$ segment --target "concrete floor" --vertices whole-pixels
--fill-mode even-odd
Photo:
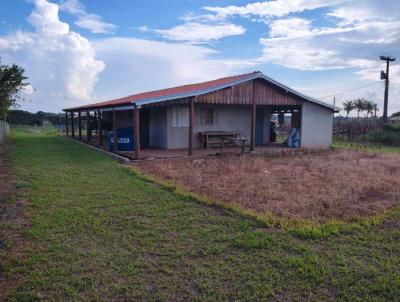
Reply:
[[[221,154],[221,148],[212,148],[208,149],[204,148],[195,148],[193,151],[193,155],[188,156],[188,149],[176,149],[172,150],[155,148],[148,148],[144,149],[141,149],[141,159],[144,160],[158,159],[173,158],[197,158],[209,156],[215,156]],[[270,144],[261,146],[256,146],[254,153],[264,153],[277,152],[288,149],[288,147],[281,144],[275,143]],[[103,137],[103,145],[101,148],[99,145],[99,138],[97,134],[93,133],[91,140],[89,143],[90,145],[101,149],[108,152],[108,143],[105,137]],[[235,147],[224,147],[224,154],[235,154],[240,155],[242,150],[239,146]],[[134,151],[118,151],[117,154],[130,159],[134,160],[135,156]],[[82,135],[82,142],[87,142],[86,136]],[[245,153],[249,153],[249,146],[246,146]],[[76,134],[75,139],[80,140]]]

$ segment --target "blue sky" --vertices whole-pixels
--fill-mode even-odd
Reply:
[[[158,1],[100,0],[94,1],[64,0],[60,1],[34,0],[5,0],[0,2],[0,56],[4,64],[16,63],[24,67],[29,77],[30,85],[23,94],[26,101],[22,103],[22,108],[31,111],[43,110],[56,112],[66,107],[124,96],[138,92],[213,79],[220,77],[259,70],[271,77],[304,93],[331,103],[335,94],[338,105],[345,100],[363,97],[373,100],[381,106],[383,97],[383,83],[379,83],[379,72],[383,66],[379,59],[380,54],[394,55],[400,59],[400,1],[358,0],[323,0],[221,1],[180,0]],[[395,63],[391,70],[390,112],[400,111],[400,70]],[[377,82],[361,89],[343,92],[347,90]]]

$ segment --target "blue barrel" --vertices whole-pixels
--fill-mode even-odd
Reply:
[[[118,151],[133,151],[134,149],[134,134],[133,127],[126,127],[124,128],[119,128],[117,132],[117,145]],[[110,131],[109,134],[108,139],[109,147],[109,151],[112,151],[114,146],[114,131]]]
[[[292,128],[290,133],[288,137],[288,146],[294,148],[299,148],[300,146],[301,133],[301,129],[299,128]]]

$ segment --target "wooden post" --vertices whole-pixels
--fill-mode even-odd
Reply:
[[[117,130],[118,132],[117,126],[116,115],[116,111],[114,107],[113,108],[113,141],[114,139],[113,146],[113,151],[116,152],[118,151],[118,147],[117,145],[118,141]]]
[[[91,140],[91,127],[90,122],[91,124],[90,117],[90,113],[89,111],[85,112],[87,113],[87,138],[86,136],[87,140],[87,142],[88,144]]]
[[[78,128],[79,140],[82,140],[82,131],[81,127],[82,129],[81,124],[81,111],[78,111]]]
[[[94,114],[94,119],[96,122],[97,118],[97,112],[95,109]],[[98,134],[98,126],[95,130],[95,133]]]
[[[193,141],[194,123],[194,102],[195,98],[193,97],[192,97],[189,102],[189,140],[188,151],[188,155],[193,155]]]
[[[66,136],[69,136],[69,132],[68,121],[68,112],[65,112],[65,118],[66,132]]]
[[[255,80],[253,80],[252,87],[252,103],[251,122],[251,130],[250,147],[250,151],[254,151],[255,150],[256,130],[256,108],[255,89]]]
[[[102,118],[100,110],[101,109],[97,109],[98,123],[98,131],[99,141],[99,145],[100,147],[103,146],[103,142],[102,127]]]
[[[140,159],[140,112],[140,108],[136,107],[135,107],[133,112],[134,114],[134,141],[135,155],[135,159],[138,160]]]
[[[72,110],[70,114],[71,122],[71,133],[73,138],[75,137],[75,133],[74,120],[74,113]]]

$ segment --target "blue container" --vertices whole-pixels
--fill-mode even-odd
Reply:
[[[134,149],[134,134],[133,127],[126,127],[124,128],[119,128],[117,132],[117,145],[118,151],[133,151]],[[114,131],[110,131],[109,134],[108,138],[109,146],[109,151],[112,151],[114,146]]]
[[[300,147],[300,143],[301,129],[299,128],[292,128],[290,133],[288,137],[288,146],[294,148],[298,148]]]

